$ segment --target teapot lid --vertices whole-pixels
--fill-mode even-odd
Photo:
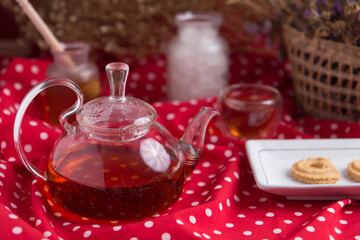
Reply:
[[[90,134],[91,137],[102,140],[109,141],[130,141],[141,137],[146,134],[156,117],[156,111],[151,105],[139,99],[132,97],[125,97],[125,87],[129,69],[127,64],[119,62],[108,63],[105,67],[110,87],[110,96],[95,99],[87,103],[80,109],[76,115],[76,118],[81,128]]]

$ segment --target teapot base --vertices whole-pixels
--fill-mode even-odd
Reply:
[[[176,179],[165,179],[150,185],[133,187],[111,188],[96,188],[87,186],[67,180],[60,182],[48,181],[48,187],[55,203],[70,212],[83,217],[99,220],[117,221],[128,220],[134,220],[142,218],[150,217],[157,213],[163,212],[176,202],[182,193],[184,179],[183,175],[179,175],[180,177]]]

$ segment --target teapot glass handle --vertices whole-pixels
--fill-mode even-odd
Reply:
[[[21,103],[17,112],[14,124],[13,134],[14,142],[17,153],[21,159],[26,168],[34,175],[39,177],[45,181],[47,181],[47,177],[45,173],[42,172],[30,162],[27,159],[21,144],[20,136],[21,130],[21,125],[23,118],[28,106],[31,102],[39,93],[48,88],[54,86],[64,86],[69,88],[73,90],[76,94],[77,98],[76,103],[69,108],[62,112],[59,118],[60,123],[63,128],[68,132],[72,132],[72,126],[68,123],[67,119],[73,114],[77,112],[81,107],[83,103],[83,94],[80,88],[72,81],[68,79],[64,78],[51,78],[41,82],[30,90],[24,98]]]

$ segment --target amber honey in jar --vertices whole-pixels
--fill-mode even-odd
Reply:
[[[81,89],[84,95],[84,100],[86,102],[99,96],[101,89],[99,73],[97,66],[93,62],[89,61],[89,55],[90,47],[88,43],[82,42],[71,42],[67,43],[62,43],[64,50],[63,52],[56,50],[52,50],[53,60],[52,64],[50,64],[45,75],[49,78],[52,77],[63,77],[68,78],[76,83]],[[48,103],[45,115],[46,120],[53,124],[59,124],[58,118],[61,112],[72,105],[76,100],[76,96],[73,91],[65,87],[59,87],[53,87],[46,90]]]

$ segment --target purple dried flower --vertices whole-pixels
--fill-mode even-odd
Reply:
[[[309,9],[305,9],[303,12],[303,17],[305,18],[309,18],[311,15],[311,11]]]
[[[327,0],[317,0],[317,3],[320,4],[326,5],[327,4]]]
[[[335,13],[336,13],[341,16],[342,16],[342,7],[340,2],[338,1],[337,0],[334,4],[334,9]]]

